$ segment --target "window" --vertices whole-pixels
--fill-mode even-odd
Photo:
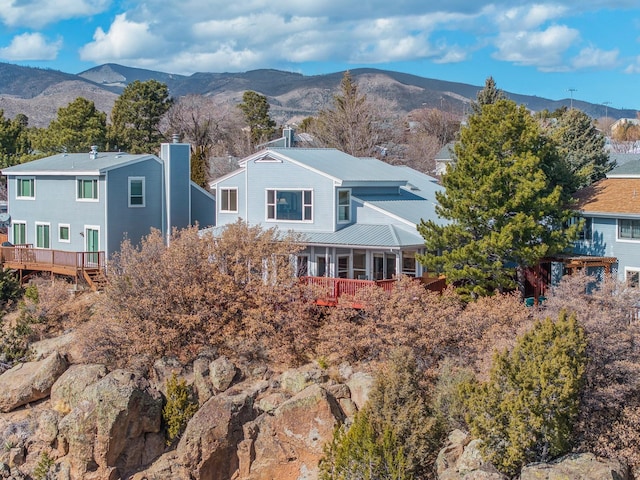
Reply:
[[[238,193],[237,188],[221,188],[220,209],[221,212],[238,212]]]
[[[572,217],[569,221],[569,226],[578,224],[582,221],[582,228],[578,232],[578,240],[583,241],[592,239],[592,218],[588,217]]]
[[[145,177],[129,177],[129,192],[128,190],[129,198],[129,207],[145,207]]]
[[[312,190],[267,190],[267,199],[266,204],[268,220],[310,221],[312,221]]]
[[[347,255],[339,255],[337,261],[338,265],[337,266],[338,271],[337,273],[338,278],[349,278],[350,262],[350,257]]]
[[[28,198],[32,199],[35,198],[35,178],[26,178],[18,177],[16,180],[16,198]]]
[[[58,237],[59,242],[68,243],[70,243],[70,225],[68,224],[59,224],[58,227],[59,234]]]
[[[640,240],[640,220],[620,219],[618,221],[618,238],[623,239],[636,240]]]
[[[77,200],[98,200],[98,179],[77,179]]]
[[[296,276],[300,277],[308,275],[309,257],[306,255],[298,255],[296,258]]]
[[[350,222],[350,203],[351,203],[349,190],[338,190],[338,222]]]
[[[640,288],[640,268],[625,268],[625,278],[627,285],[632,288]]]
[[[26,222],[13,222],[13,245],[22,245],[26,244]]]
[[[36,223],[36,248],[41,248],[46,249],[50,248],[50,224]]]
[[[366,267],[366,252],[362,250],[353,250],[353,278],[363,280],[367,280]]]

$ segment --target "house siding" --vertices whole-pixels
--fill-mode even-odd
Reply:
[[[309,231],[335,231],[336,189],[332,179],[285,160],[281,162],[249,162],[246,167],[248,173],[246,185],[246,201],[251,205],[258,205],[261,207],[249,209],[247,221],[251,224],[261,224],[267,227],[277,226],[281,229],[286,230],[290,228],[300,232]],[[266,221],[266,189],[311,189],[313,193],[313,213],[311,222],[288,221]]]
[[[156,159],[150,159],[109,171],[108,176],[108,227],[109,231],[106,245],[101,242],[101,249],[106,250],[108,257],[120,249],[120,245],[126,236],[133,244],[137,244],[145,236],[149,234],[152,227],[163,231],[163,206],[164,202],[162,185],[163,179],[162,165]],[[129,177],[143,177],[145,185],[145,207],[129,207]]]
[[[191,190],[191,196],[192,214],[191,223],[195,225],[197,223],[201,229],[215,225],[215,214],[216,204],[213,197],[193,184],[190,186]]]
[[[100,227],[101,237],[104,230],[105,176],[81,176],[81,178],[98,178],[98,201],[77,201],[77,176],[41,176],[36,178],[35,185],[35,199],[31,200],[16,198],[16,178],[23,175],[10,175],[8,179],[8,194],[12,223],[21,222],[26,222],[26,243],[35,244],[36,234],[36,223],[48,223],[50,227],[50,248],[54,249],[82,251],[86,248],[84,238],[80,233],[84,232],[84,225],[95,225]],[[59,242],[58,228],[59,224],[69,225],[69,242]],[[9,240],[14,242],[12,227],[9,231]],[[104,242],[104,238],[100,238],[100,242]]]

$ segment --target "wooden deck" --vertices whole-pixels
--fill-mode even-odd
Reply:
[[[37,249],[30,245],[5,246],[0,247],[0,259],[4,269],[16,270],[19,274],[21,282],[32,274],[38,272],[45,272],[54,275],[62,275],[72,277],[77,282],[79,278],[85,279],[92,290],[98,290],[103,277],[105,262],[105,252],[74,252],[46,249]]]

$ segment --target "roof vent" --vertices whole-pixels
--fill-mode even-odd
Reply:
[[[179,143],[180,143],[180,134],[178,133],[174,133],[172,136],[172,141],[174,144]]]
[[[97,158],[98,154],[98,146],[94,145],[91,146],[90,159],[94,160]]]

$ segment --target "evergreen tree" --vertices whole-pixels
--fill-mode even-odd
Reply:
[[[155,80],[149,80],[142,82],[136,80],[126,87],[116,101],[111,113],[111,124],[108,130],[109,148],[136,153],[154,153],[158,151],[163,135],[158,127],[162,118],[172,105],[167,86]]]
[[[579,395],[586,363],[586,336],[573,315],[569,317],[563,312],[555,323],[549,318],[536,324],[532,330],[521,337],[512,351],[495,354],[489,381],[485,383],[470,382],[460,388],[468,409],[467,420],[473,435],[484,440],[486,457],[502,472],[513,475],[525,464],[536,461],[547,461],[569,451],[571,446],[573,425],[579,412]]]
[[[481,113],[483,105],[493,104],[500,100],[505,100],[506,96],[502,90],[497,88],[495,80],[491,76],[486,79],[484,88],[477,92],[476,101],[471,104],[473,113],[477,114]]]
[[[276,125],[269,115],[270,106],[266,96],[260,94],[253,91],[245,91],[243,95],[243,101],[237,106],[242,112],[249,127],[251,144],[255,146],[260,143],[268,141],[274,134]]]
[[[44,153],[50,154],[63,152],[74,153],[89,152],[92,145],[96,145],[101,149],[105,148],[106,138],[106,125],[107,117],[106,113],[97,110],[93,102],[82,97],[78,98],[66,106],[58,109],[57,118],[51,121],[49,127],[38,131],[33,137],[32,143],[34,148]]]
[[[28,133],[28,119],[25,115],[21,114],[16,115],[13,119],[4,118],[4,111],[0,109],[0,166],[3,167],[14,165],[20,163],[21,159],[30,153],[31,148],[31,144]]]
[[[576,234],[576,228],[564,229],[563,224],[571,217],[571,211],[566,208],[569,197],[562,185],[567,179],[554,147],[543,135],[539,126],[524,107],[507,100],[499,100],[494,103],[482,105],[482,114],[469,116],[468,126],[461,128],[460,139],[454,147],[455,165],[448,169],[442,180],[445,191],[436,195],[438,202],[437,213],[451,222],[442,226],[432,221],[422,222],[417,228],[424,238],[427,253],[418,258],[428,270],[445,273],[449,284],[454,284],[462,295],[472,298],[523,285],[524,268],[535,265],[540,258],[563,251]]]
[[[557,144],[560,157],[568,166],[575,184],[570,186],[572,191],[589,185],[597,180],[604,178],[606,173],[614,166],[609,160],[609,156],[605,149],[605,138],[597,129],[594,121],[583,112],[577,109],[570,109],[563,112],[551,134]]]
[[[374,125],[379,122],[372,104],[368,101],[366,95],[359,94],[357,85],[353,80],[349,71],[345,71],[340,86],[340,92],[334,96],[333,108],[320,111],[316,121],[311,125],[312,132],[319,142],[327,147],[336,148],[356,157],[364,157],[373,155],[375,147],[379,140],[379,134]]]
[[[191,180],[195,183],[203,188],[206,188],[208,175],[207,174],[207,165],[208,153],[206,149],[196,149],[191,154],[190,162],[191,170]]]
[[[427,395],[420,383],[420,374],[414,354],[406,347],[393,352],[386,366],[377,376],[367,403],[357,415],[352,426],[347,430],[343,427],[336,432],[332,442],[325,448],[325,457],[322,463],[323,478],[342,479],[362,478],[385,479],[424,478],[431,470],[442,439],[443,430],[441,424],[432,414],[427,402]]]

